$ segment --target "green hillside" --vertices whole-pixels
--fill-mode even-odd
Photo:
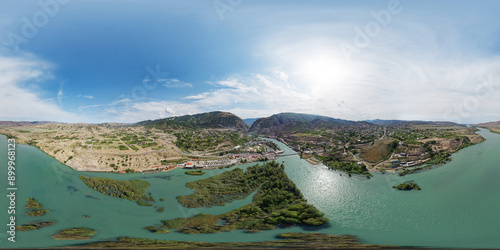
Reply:
[[[217,111],[192,115],[187,115],[156,120],[149,120],[137,123],[136,125],[140,125],[148,127],[152,127],[162,129],[192,129],[215,128],[222,128],[233,129],[244,132],[248,131],[248,127],[243,120],[239,117],[231,113],[218,111]]]
[[[369,126],[369,124],[364,122],[356,122],[338,119],[317,115],[294,113],[279,113],[265,118],[261,118],[254,122],[250,129],[250,132],[264,135],[275,134],[279,132],[300,132],[318,129],[334,129],[338,127],[357,125],[362,125]]]

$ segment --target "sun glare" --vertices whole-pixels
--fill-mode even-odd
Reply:
[[[301,64],[299,67],[299,71],[302,78],[314,89],[316,87],[324,88],[326,87],[328,88],[333,87],[334,88],[340,84],[346,83],[350,74],[350,66],[337,57],[326,55],[312,55],[303,59]]]

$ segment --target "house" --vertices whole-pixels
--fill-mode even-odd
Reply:
[[[400,164],[399,160],[395,160],[391,161],[391,163],[393,168],[401,166],[400,165]]]
[[[193,163],[189,162],[187,162],[184,167],[185,168],[190,168],[190,169],[194,168],[194,167]]]

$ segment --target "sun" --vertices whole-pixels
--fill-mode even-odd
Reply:
[[[308,56],[304,56],[298,64],[298,71],[300,76],[310,87],[320,89],[332,89],[347,83],[351,74],[352,67],[340,57],[326,53],[320,54],[319,52]]]

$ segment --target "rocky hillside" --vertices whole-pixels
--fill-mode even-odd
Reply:
[[[490,122],[477,124],[476,126],[481,127],[500,127],[500,121],[495,121],[497,122]]]
[[[149,120],[137,123],[136,125],[140,125],[148,127],[153,127],[161,129],[189,129],[212,128],[221,128],[234,129],[239,131],[244,132],[248,131],[248,127],[243,120],[239,117],[231,113],[218,111],[217,111],[192,115],[188,115],[155,120]]]
[[[478,127],[486,128],[490,130],[491,132],[498,133],[500,134],[500,121],[496,121],[498,122],[492,122],[482,123],[475,125]]]

